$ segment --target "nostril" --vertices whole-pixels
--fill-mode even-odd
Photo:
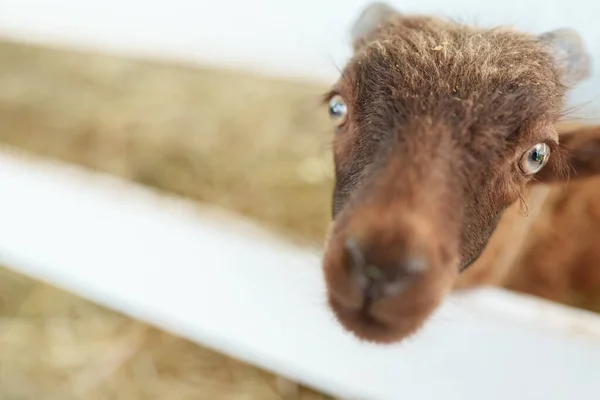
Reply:
[[[361,267],[365,265],[365,261],[363,253],[357,240],[352,237],[346,238],[345,246],[351,258],[351,264],[355,266]]]
[[[394,255],[394,251],[375,251],[376,249],[360,245],[356,239],[351,237],[346,240],[346,248],[349,255],[347,269],[357,288],[364,293],[366,302],[399,294],[421,274],[428,269],[428,261],[422,257],[412,257],[406,258],[406,251]]]
[[[362,280],[366,281],[366,285],[363,284],[364,294],[374,300],[397,295],[401,293],[416,279],[419,274],[402,268],[405,263],[400,262],[393,270],[386,274],[381,268],[373,266],[369,266],[365,272],[366,278]]]
[[[402,264],[403,269],[410,274],[417,274],[422,273],[426,271],[428,267],[428,263],[426,259],[421,257],[412,257],[414,258],[409,258],[405,260]]]
[[[372,267],[368,267],[365,261],[364,255],[356,239],[350,237],[345,241],[345,246],[350,258],[347,263],[346,266],[351,277],[361,291],[366,289],[369,284],[369,280],[373,279],[369,277],[369,273],[376,275],[380,272],[378,271],[374,271]]]

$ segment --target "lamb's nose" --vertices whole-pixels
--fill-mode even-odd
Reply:
[[[383,248],[358,242],[355,238],[349,237],[345,243],[348,254],[348,271],[354,283],[360,291],[364,293],[365,299],[370,301],[393,296],[402,293],[419,275],[428,269],[428,261],[423,253],[413,251],[402,246]]]

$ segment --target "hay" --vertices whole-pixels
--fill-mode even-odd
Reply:
[[[282,381],[273,375],[202,347],[66,293],[50,286],[33,281],[0,267],[0,399],[71,400],[121,399],[132,400],[142,399],[271,400],[287,398],[313,400],[329,398],[302,387],[292,389],[289,396],[285,396]]]
[[[188,68],[181,66],[128,60],[109,56],[72,53],[0,41],[0,141],[48,157],[53,157],[124,177],[137,182],[206,202],[218,204],[288,233],[320,243],[328,223],[332,182],[330,143],[332,132],[326,112],[319,101],[326,88],[314,85],[284,81],[218,70]]]

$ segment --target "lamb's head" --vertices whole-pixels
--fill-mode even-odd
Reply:
[[[330,305],[343,326],[365,340],[384,342],[398,341],[418,329],[451,288],[457,275],[477,259],[492,234],[503,211],[518,199],[524,187],[537,182],[561,179],[566,161],[554,125],[562,114],[566,90],[588,76],[589,62],[578,35],[570,30],[558,30],[535,36],[503,28],[483,29],[437,18],[403,15],[383,4],[378,3],[367,7],[352,29],[354,54],[326,99],[336,131],[333,145],[336,179],[333,200],[333,218],[326,244],[324,270]]]

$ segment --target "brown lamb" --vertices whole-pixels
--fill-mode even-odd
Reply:
[[[593,239],[600,235],[600,184],[600,128],[583,128],[559,133],[555,125],[564,114],[566,92],[589,75],[590,63],[579,36],[572,30],[562,29],[535,36],[507,28],[486,29],[428,16],[404,15],[382,3],[374,3],[364,10],[352,29],[354,54],[326,99],[336,129],[333,145],[336,181],[333,196],[332,221],[327,239],[323,267],[330,306],[341,325],[361,339],[384,343],[397,342],[419,329],[449,291],[484,284],[494,284],[561,301],[573,290],[600,291],[600,252]]]

